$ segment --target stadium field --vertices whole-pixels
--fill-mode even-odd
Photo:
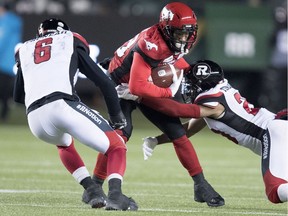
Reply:
[[[245,216],[287,216],[287,204],[276,205],[269,202],[266,198],[260,170],[260,158],[248,150],[237,146],[224,138],[207,130],[202,131],[191,139],[194,144],[204,170],[206,177],[213,186],[225,199],[227,205],[217,208],[212,208],[204,204],[193,202],[193,184],[185,169],[181,166],[171,144],[159,146],[155,149],[154,154],[148,161],[144,161],[141,146],[143,137],[150,135],[157,135],[160,131],[147,123],[139,121],[135,126],[133,135],[128,144],[127,170],[123,186],[123,192],[132,197],[138,202],[139,212],[108,212],[103,209],[93,209],[81,202],[82,189],[61,164],[56,148],[34,138],[26,124],[22,125],[0,125],[0,157],[1,161],[0,178],[0,215],[7,216],[13,215],[22,216],[40,215],[44,216],[59,215],[63,216],[116,215],[159,216],[182,216],[186,215],[201,216]],[[97,153],[76,141],[76,146],[90,171],[93,169]],[[107,192],[107,182],[103,186]]]

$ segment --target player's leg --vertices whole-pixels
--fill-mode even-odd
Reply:
[[[105,119],[99,114],[93,111],[88,107],[81,103],[66,101],[70,109],[66,108],[65,111],[66,116],[70,114],[69,123],[65,121],[64,117],[62,127],[67,129],[67,132],[84,144],[100,152],[107,157],[107,166],[103,165],[106,169],[109,188],[108,197],[106,207],[107,210],[137,210],[138,208],[134,200],[127,197],[123,194],[121,189],[122,181],[126,168],[126,146],[122,138],[113,130]],[[71,125],[75,125],[78,127],[71,127]],[[98,185],[101,189],[100,185]]]
[[[137,210],[138,207],[135,201],[131,198],[129,198],[122,194],[121,186],[123,178],[126,168],[126,151],[127,151],[125,143],[115,131],[112,132],[114,133],[110,132],[106,133],[106,134],[110,141],[109,149],[104,154],[107,155],[107,176],[109,189],[107,202],[106,206],[106,210]]]
[[[103,188],[103,185],[105,180],[107,176],[107,156],[99,152],[96,161],[96,166],[94,167],[92,179],[100,188]],[[90,199],[90,197],[87,192],[88,191],[84,190],[82,196],[82,201],[85,203],[89,203]],[[105,200],[107,200],[107,196],[105,194]],[[102,190],[103,192],[103,189]]]
[[[57,124],[54,117],[52,118],[57,112],[54,108],[53,104],[48,104],[35,110],[28,114],[28,122],[32,133],[37,137],[41,139],[46,142],[54,144],[58,147],[58,152],[61,160],[63,164],[77,182],[83,186],[83,188],[89,191],[88,195],[89,197],[89,204],[94,208],[101,207],[105,205],[105,200],[101,194],[101,191],[97,193],[97,185],[93,182],[89,173],[83,161],[74,146],[74,142],[72,136],[66,133],[63,133],[62,129],[57,129]],[[45,113],[45,115],[42,114]]]
[[[288,201],[288,160],[287,156],[288,148],[288,139],[287,135],[288,129],[288,120],[274,120],[268,125],[268,129],[269,133],[264,134],[265,139],[263,140],[262,157],[262,170],[263,178],[265,185],[266,194],[269,200],[273,203],[279,203]]]
[[[106,204],[106,200],[107,198],[102,188],[95,184],[91,178],[89,173],[80,156],[74,146],[74,142],[73,139],[71,145],[67,146],[57,146],[59,155],[63,164],[66,168],[72,175],[75,179],[75,180],[79,182],[87,192],[87,200],[88,200],[87,204],[89,204],[94,208],[100,208],[105,206]]]
[[[127,122],[127,126],[124,129],[115,131],[122,137],[125,142],[127,142],[130,137],[132,133],[133,128],[132,119],[132,113],[136,108],[135,102],[133,101],[125,100],[121,99],[120,102],[121,108]],[[105,180],[107,176],[107,158],[104,154],[100,153],[99,153],[97,157],[96,164],[93,171],[93,175],[92,178],[94,182],[102,187],[103,183]],[[86,203],[89,201],[86,195],[86,191],[84,190],[82,197],[82,201]]]
[[[172,140],[174,147],[176,153],[179,160],[183,166],[188,172],[192,178],[194,182],[194,200],[198,202],[206,202],[207,205],[216,207],[224,205],[225,203],[224,199],[219,195],[207,181],[204,176],[201,166],[199,162],[197,154],[190,140],[187,138],[186,133],[179,118],[174,118],[158,112],[144,105],[139,104],[139,108],[146,117],[148,119]]]

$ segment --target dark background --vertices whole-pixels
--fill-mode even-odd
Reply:
[[[271,1],[249,0],[222,1],[218,0],[208,1],[194,0],[196,1],[182,1],[192,7],[198,17],[199,33],[197,43],[190,54],[185,58],[190,62],[204,58],[214,60],[222,66],[227,77],[232,85],[240,90],[241,94],[257,107],[263,106],[275,112],[287,107],[287,4],[286,1],[276,0]],[[13,5],[14,10],[23,18],[24,25],[23,34],[23,41],[33,38],[41,21],[51,17],[57,17],[62,19],[70,26],[71,30],[79,33],[86,38],[89,44],[96,44],[100,49],[100,53],[97,59],[98,61],[112,55],[114,51],[126,41],[144,29],[158,22],[159,14],[162,8],[171,1],[155,1],[109,0],[105,1],[81,0],[76,1],[70,0],[19,0],[17,1],[10,1]],[[77,86],[78,92],[84,101],[93,106],[103,106],[102,98],[97,89],[88,79],[79,79]],[[283,28],[286,33],[286,40],[283,45],[286,52],[280,53],[286,60],[282,63],[275,62],[273,56],[277,50],[277,35]]]

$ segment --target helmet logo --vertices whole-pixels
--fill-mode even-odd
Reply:
[[[63,30],[64,24],[61,22],[56,23],[58,24],[57,29],[57,31],[63,31],[64,29]]]
[[[167,9],[168,8],[164,7],[161,14],[161,20],[168,20],[172,21],[174,16],[174,15],[171,10],[167,10]]]
[[[210,68],[206,65],[198,65],[197,67],[197,71],[195,72],[195,76],[197,76],[201,77],[205,79],[205,78],[209,77],[211,69],[210,71]]]
[[[158,50],[158,46],[155,44],[148,41],[144,39],[144,42],[145,40],[147,50],[152,50],[154,47],[156,51]]]
[[[58,26],[63,28],[64,26],[65,25],[61,22],[58,22]]]

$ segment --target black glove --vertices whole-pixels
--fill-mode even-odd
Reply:
[[[111,58],[109,57],[106,58],[102,61],[98,63],[102,66],[100,67],[102,67],[106,70],[108,70],[110,62],[111,62]]]
[[[110,125],[113,129],[122,129],[127,126],[127,122],[125,117],[123,113],[122,112],[121,110],[118,114],[119,115],[112,116],[111,114],[110,117],[109,123]]]

